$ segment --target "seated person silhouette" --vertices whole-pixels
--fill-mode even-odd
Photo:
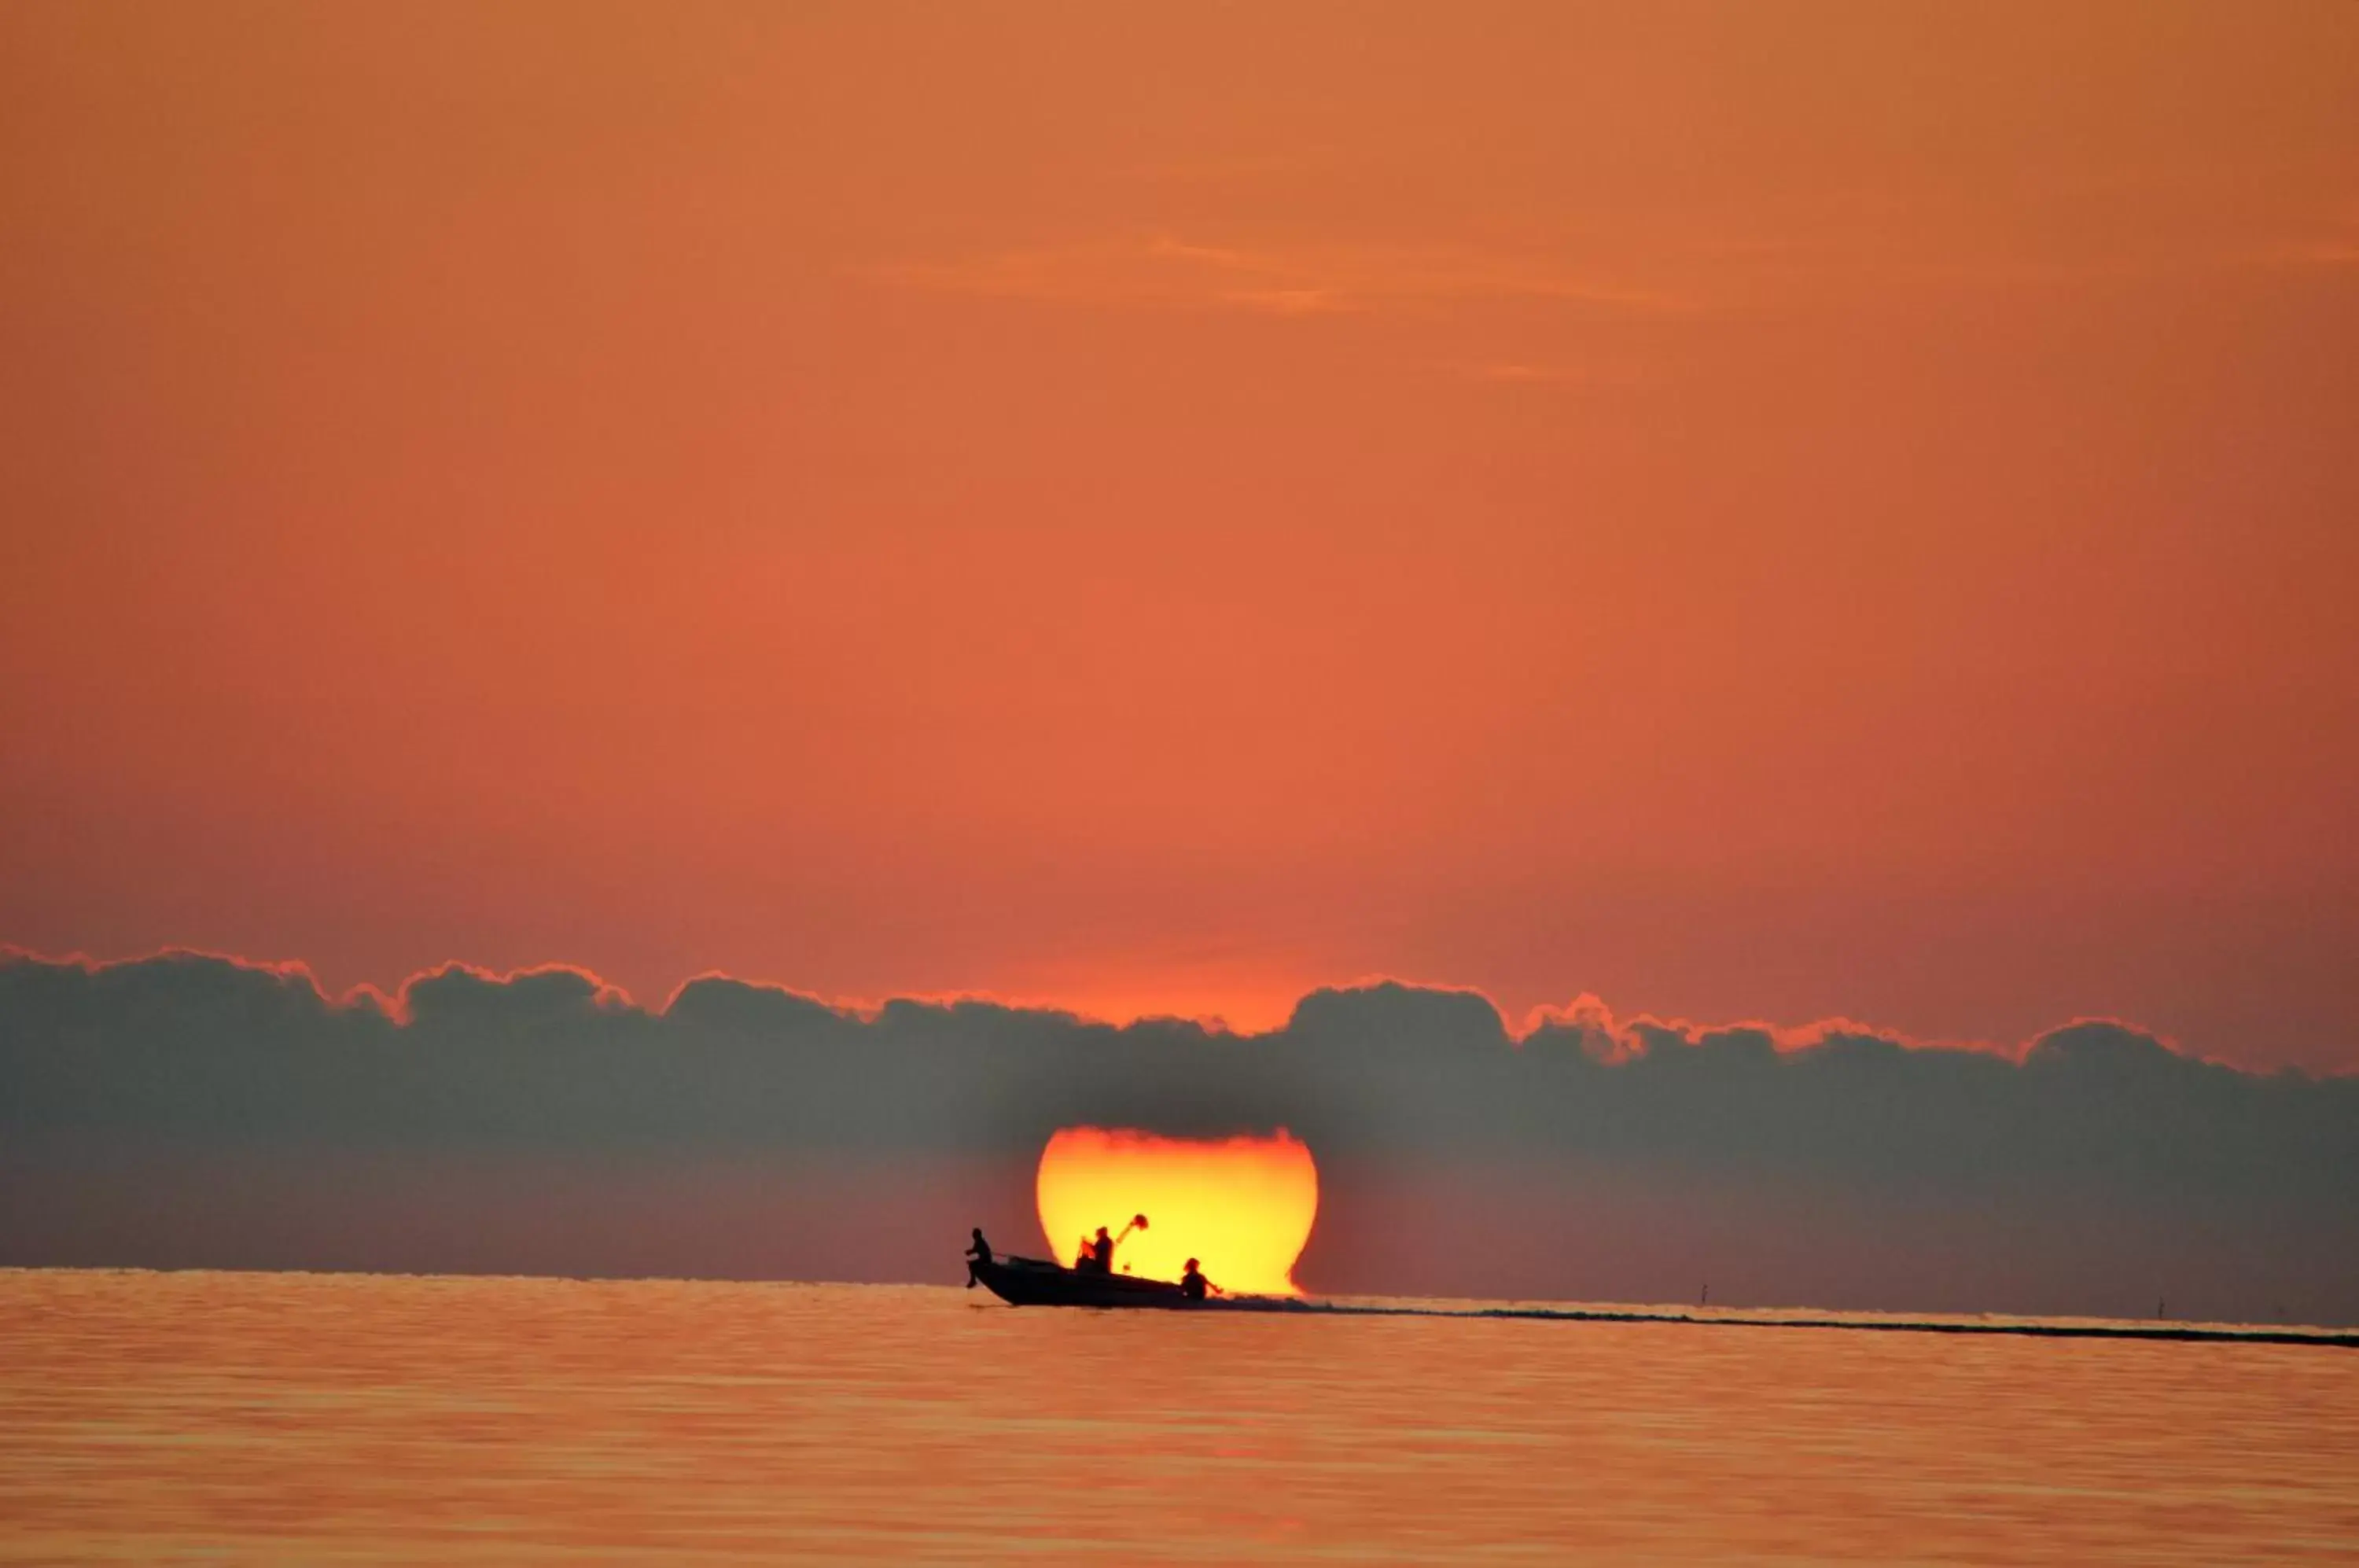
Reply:
[[[1114,1243],[1109,1235],[1107,1228],[1102,1225],[1097,1229],[1094,1240],[1085,1244],[1082,1256],[1078,1265],[1081,1271],[1104,1275],[1112,1274]]]
[[[972,1289],[977,1282],[975,1269],[978,1265],[989,1265],[993,1260],[992,1250],[979,1226],[971,1230],[972,1243],[965,1255],[969,1265],[967,1287]]]
[[[1182,1294],[1191,1301],[1203,1301],[1212,1288],[1209,1281],[1201,1271],[1199,1259],[1190,1257],[1186,1262],[1185,1270],[1180,1283]]]

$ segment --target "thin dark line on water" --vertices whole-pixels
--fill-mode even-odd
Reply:
[[[1432,1308],[1265,1299],[1231,1301],[1223,1304],[1233,1310],[1332,1315],[1392,1316],[1840,1330],[1892,1333],[2265,1345],[2359,1348],[2359,1333],[2302,1332],[2286,1330],[2023,1323],[1970,1323],[1905,1319],[1869,1320],[1735,1316],[1701,1316],[1687,1313],[1601,1311],[1567,1308],[1506,1307]]]

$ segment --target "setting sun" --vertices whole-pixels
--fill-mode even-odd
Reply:
[[[1318,1177],[1309,1148],[1282,1128],[1270,1136],[1210,1140],[1176,1139],[1139,1131],[1083,1127],[1059,1130],[1043,1149],[1038,1175],[1038,1204],[1043,1229],[1060,1263],[1073,1265],[1081,1239],[1102,1225],[1117,1233],[1135,1214],[1146,1214],[1150,1224],[1122,1239],[1115,1266],[1147,1278],[1178,1279],[1191,1256],[1215,1285],[1233,1293],[1298,1294],[1290,1271],[1310,1236],[1318,1204]]]

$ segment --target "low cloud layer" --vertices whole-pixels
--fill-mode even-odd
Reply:
[[[1027,1203],[1032,1161],[1056,1127],[1086,1123],[1199,1136],[1288,1127],[1310,1144],[1322,1169],[1321,1217],[1301,1275],[1314,1290],[1687,1300],[1854,1306],[2129,1312],[2359,1322],[2359,1078],[2254,1074],[2189,1058],[2126,1024],[2082,1021],[2036,1039],[2017,1055],[1922,1048],[1849,1024],[1800,1032],[1618,1022],[1595,1005],[1545,1018],[1518,1040],[1482,996],[1388,984],[1309,995],[1282,1030],[1236,1037],[1168,1019],[1120,1027],[980,1002],[893,1002],[859,1016],[782,989],[707,977],[650,1010],[570,969],[495,977],[455,967],[412,980],[397,997],[325,998],[305,973],[187,953],[103,965],[19,957],[0,964],[0,1262],[496,1269],[893,1279],[951,1278],[964,1225],[984,1220],[1017,1248],[1038,1246]]]

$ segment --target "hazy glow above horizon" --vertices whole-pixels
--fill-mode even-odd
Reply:
[[[1145,1278],[1177,1279],[1191,1256],[1215,1285],[1234,1293],[1299,1294],[1290,1271],[1310,1239],[1318,1206],[1318,1172],[1308,1147],[1283,1128],[1272,1135],[1212,1140],[1179,1139],[1135,1130],[1080,1127],[1059,1130],[1043,1149],[1037,1181],[1040,1222],[1057,1260],[1070,1267],[1077,1258],[1081,1239],[1102,1225],[1117,1234],[1134,1214],[1145,1214],[1150,1224],[1122,1240],[1115,1264]]]

